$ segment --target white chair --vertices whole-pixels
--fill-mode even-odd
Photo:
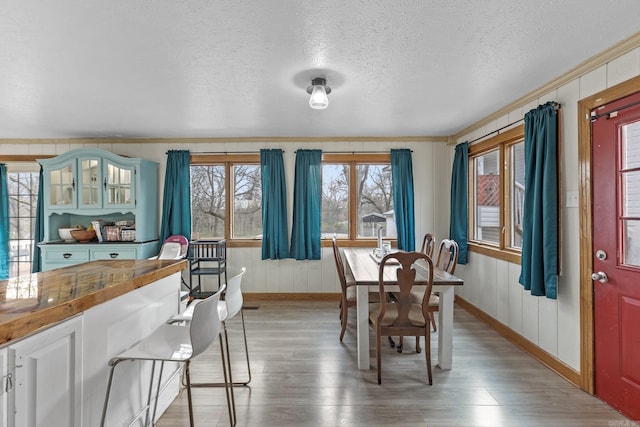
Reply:
[[[188,326],[169,324],[162,325],[150,335],[128,350],[112,358],[107,365],[111,367],[101,421],[101,427],[105,424],[110,392],[116,367],[121,361],[148,360],[153,361],[146,410],[145,426],[153,423],[156,414],[158,395],[160,390],[163,367],[166,361],[185,363],[185,374],[188,399],[190,426],[194,427],[190,377],[190,362],[209,347],[221,333],[221,323],[217,309],[220,297],[225,288],[223,285],[220,290],[194,307],[192,318]],[[222,360],[226,390],[227,403],[231,425],[235,426],[235,409],[232,413],[233,389],[227,378],[227,367],[223,352]],[[153,386],[155,365],[157,361],[161,361],[153,413],[149,418]],[[221,352],[223,351],[222,341],[220,340]]]
[[[242,308],[243,304],[243,297],[241,289],[241,285],[242,277],[247,269],[243,267],[240,273],[229,279],[223,296],[224,300],[220,300],[218,304],[218,312],[223,325],[229,370],[229,381],[232,385],[247,386],[251,380],[251,373],[244,316]],[[239,312],[241,316],[247,366],[248,378],[246,381],[234,382],[232,377],[228,342],[227,325],[227,321],[235,317]],[[182,314],[172,317],[171,322],[189,321],[192,317],[194,309],[202,300],[194,300]],[[225,383],[193,383],[192,387],[210,387],[223,386]]]
[[[151,257],[148,259],[182,259],[186,257],[188,250],[188,241],[185,236],[179,235],[172,235],[164,241],[159,253],[157,256]]]

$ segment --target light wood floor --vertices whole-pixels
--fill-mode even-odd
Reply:
[[[383,342],[382,385],[378,385],[375,368],[368,371],[357,370],[355,334],[355,308],[350,311],[349,325],[343,343],[339,341],[338,307],[336,302],[270,302],[247,302],[245,315],[253,377],[250,387],[235,387],[238,426],[418,426],[577,426],[629,427],[635,425],[612,408],[570,384],[489,329],[460,307],[455,308],[455,322],[453,371],[444,371],[434,367],[433,387],[427,384],[425,356],[414,351],[415,338],[405,339],[405,352],[399,354]],[[229,426],[223,388],[195,388],[193,392],[196,426]],[[192,381],[208,381],[222,378],[218,342],[192,366]],[[234,366],[234,381],[246,373],[239,316],[229,322],[230,343]],[[186,393],[184,389],[159,421],[158,427],[182,427],[188,425]],[[432,361],[437,358],[437,333],[432,333]],[[375,346],[372,333],[371,350],[372,366],[375,366]]]

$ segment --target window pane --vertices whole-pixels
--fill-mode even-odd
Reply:
[[[623,165],[623,169],[627,169],[640,167],[640,121],[623,126],[622,129],[622,141],[623,147],[622,153]]]
[[[623,197],[623,215],[626,217],[640,217],[640,171],[635,171],[633,172],[627,172],[622,174],[622,181],[623,187],[622,191]]]
[[[634,220],[626,220],[622,222],[623,226],[623,262],[625,265],[636,266],[640,266],[640,221]]]
[[[474,239],[499,244],[500,240],[500,189],[499,152],[496,150],[474,158],[474,180],[475,184],[474,193],[475,227],[473,234]]]
[[[322,238],[331,238],[334,234],[340,238],[347,238],[349,231],[349,165],[345,164],[324,164],[322,167],[322,196],[321,219],[321,230]]]
[[[224,165],[195,165],[191,167],[191,188],[192,210],[192,239],[217,239],[224,238],[225,232],[225,170]]]
[[[377,229],[382,227],[383,231],[383,237],[396,238],[396,229],[393,208],[391,169],[390,164],[359,164],[357,167],[357,204],[358,208],[357,215],[357,237],[365,237],[369,238],[377,236]]]
[[[510,187],[511,213],[510,224],[511,246],[517,248],[522,248],[522,220],[524,197],[525,182],[524,175],[525,170],[524,153],[524,141],[511,146],[510,151],[511,178]]]
[[[8,176],[9,220],[9,277],[15,277],[30,274],[31,268],[33,241],[33,229],[35,218],[38,188],[38,179],[39,173],[33,172],[9,171]]]
[[[234,165],[232,169],[234,176],[234,183],[233,222],[232,237],[239,238],[255,238],[260,237],[262,230],[262,210],[261,171],[259,165]]]

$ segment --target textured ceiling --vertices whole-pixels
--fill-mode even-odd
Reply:
[[[382,136],[446,136],[470,125],[640,30],[640,1],[634,0],[483,0],[401,0],[276,0],[3,0],[0,16],[0,138],[139,137]],[[325,77],[333,90],[327,110],[310,110],[305,89],[313,77]]]

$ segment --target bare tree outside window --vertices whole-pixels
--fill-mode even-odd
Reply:
[[[191,174],[192,232],[192,239],[255,238],[260,238],[262,231],[262,203],[261,172],[259,164],[238,164],[225,163],[209,165],[191,165]],[[230,227],[226,227],[228,219],[231,219]],[[227,184],[231,195],[226,194]],[[233,175],[228,180],[227,173]],[[225,235],[230,228],[230,236]]]
[[[358,187],[357,202],[358,208],[357,223],[358,237],[376,237],[378,228],[382,227],[384,237],[396,237],[396,229],[393,208],[392,179],[390,164],[359,164],[357,167],[357,177]]]
[[[322,193],[321,230],[322,238],[331,238],[334,234],[339,238],[347,238],[349,235],[349,165],[345,164],[324,164],[322,168]]]
[[[225,165],[191,165],[191,172],[192,225],[192,239],[220,239],[225,237],[225,210],[226,206],[225,189]]]
[[[254,238],[259,237],[262,233],[262,201],[261,178],[261,171],[259,165],[235,165],[232,167],[234,176],[234,197],[232,234],[234,238]]]

